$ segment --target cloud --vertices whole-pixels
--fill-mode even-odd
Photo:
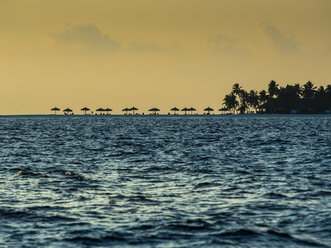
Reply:
[[[178,52],[182,50],[181,46],[175,43],[170,45],[161,46],[156,42],[146,43],[142,43],[134,41],[129,42],[127,47],[122,47],[121,43],[111,38],[109,35],[102,33],[100,29],[95,25],[74,26],[68,25],[66,31],[51,36],[55,39],[58,48],[78,54],[95,54],[93,55],[108,54],[117,51],[125,51],[135,53],[159,52],[172,51]]]
[[[233,55],[238,54],[243,52],[243,50],[242,49],[238,47],[238,40],[235,39],[221,34],[216,34],[209,36],[207,40],[207,44],[209,48],[210,49],[214,52],[218,52],[224,55]]]
[[[331,44],[327,45],[327,46],[325,50],[326,53],[331,54]]]
[[[133,41],[129,42],[127,50],[127,51],[135,53],[146,52],[155,52],[174,51],[181,51],[182,49],[182,47],[177,44],[174,44],[166,46],[162,46],[155,42],[153,42],[145,44]]]
[[[110,38],[107,34],[103,34],[97,26],[93,25],[85,25],[81,26],[68,26],[66,32],[56,34],[52,36],[56,41],[58,46],[71,49],[72,50],[81,53],[104,54],[116,51],[121,49],[121,44],[117,41]]]
[[[288,33],[282,33],[279,29],[274,26],[267,24],[264,27],[264,31],[265,33],[269,38],[272,42],[275,47],[280,51],[287,54],[295,54],[300,53],[300,43],[296,40],[292,34]]]
[[[147,44],[138,43],[134,41],[130,41],[132,42],[129,42],[127,50],[130,52],[152,52],[165,50],[162,47],[155,42],[154,42]]]

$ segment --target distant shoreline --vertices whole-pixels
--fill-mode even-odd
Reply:
[[[159,118],[157,117],[166,118],[180,118],[203,117],[210,118],[214,117],[218,118],[227,117],[275,117],[279,116],[286,117],[324,117],[331,117],[331,114],[270,114],[266,113],[260,114],[253,113],[251,114],[209,114],[211,115],[203,114],[192,114],[183,115],[185,114],[177,115],[160,114],[156,115],[151,114],[145,115],[138,114],[136,115],[125,115],[121,114],[103,115],[65,115],[43,114],[33,114],[11,115],[0,115],[0,118],[38,118],[36,117],[45,118],[49,117],[52,118],[77,118],[75,117],[84,118],[103,118],[122,117],[135,118],[133,117],[142,118]]]

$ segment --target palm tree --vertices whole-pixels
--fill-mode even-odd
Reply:
[[[285,87],[280,87],[278,94],[276,107],[275,111],[281,113],[290,113],[298,108],[298,105],[300,97],[297,92],[297,87],[296,87],[292,85],[288,85]]]
[[[265,90],[261,90],[259,93],[259,104],[261,105],[263,104],[269,100],[269,96],[268,96],[266,91]]]
[[[240,113],[244,113],[245,112],[248,107],[247,105],[248,97],[248,93],[243,89],[242,88],[238,83],[235,83],[232,88],[232,94],[239,97],[240,104],[239,102],[240,107],[238,110],[240,109]],[[243,110],[244,112],[242,112]]]
[[[302,94],[302,90],[303,92],[301,85],[300,87],[300,83],[299,85],[298,83],[294,85],[294,88],[297,95],[299,98]]]
[[[239,93],[240,107],[238,109],[241,114],[244,114],[248,108],[249,95],[246,91],[242,89]]]
[[[241,92],[242,88],[238,83],[236,83],[233,85],[232,92],[233,93],[238,96],[239,96],[240,92]]]
[[[314,96],[314,95],[316,92],[316,87],[314,85],[311,81],[308,81],[307,83],[303,85],[303,89],[302,94],[304,99],[306,99],[311,100]]]
[[[327,106],[330,110],[331,108],[331,85],[327,85],[326,89],[327,101]]]
[[[240,105],[238,109],[236,110],[238,110],[240,114],[244,114],[246,112],[247,108],[248,108],[246,104],[241,104],[243,105]]]
[[[254,90],[251,90],[248,94],[248,100],[247,98],[248,104],[249,107],[254,109],[256,113],[256,111],[259,105],[259,99],[258,92]]]
[[[278,86],[280,86],[275,82],[277,81],[272,80],[268,85],[268,91],[271,98],[273,98],[273,97],[278,95],[279,90]]]
[[[254,90],[247,92],[238,84],[233,85],[231,93],[224,97],[223,104],[227,108],[232,111],[238,110],[240,113],[244,113],[248,110],[252,110],[257,109],[264,110],[268,113],[291,113],[295,112],[300,113],[324,113],[326,110],[331,109],[331,84],[324,88],[323,86],[318,88],[310,81],[309,81],[301,87],[299,83],[292,85],[286,85],[286,87],[280,87],[273,79],[268,85],[268,91],[262,90],[258,93]]]
[[[269,95],[266,94],[268,93],[264,90],[262,90],[259,92],[258,99],[259,107],[258,105],[259,112],[264,112],[262,111],[266,108],[264,106],[270,99]]]
[[[327,85],[326,89],[326,93],[330,95],[331,97],[331,85]]]
[[[328,108],[328,101],[327,92],[322,85],[317,90],[314,96],[313,103],[314,108],[314,112],[319,113],[325,113],[325,109],[326,111]]]
[[[236,96],[233,92],[229,94],[224,97],[223,101],[223,105],[232,112],[235,110],[239,103],[236,98]]]

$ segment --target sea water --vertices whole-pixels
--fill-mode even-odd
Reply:
[[[0,118],[0,247],[205,247],[331,247],[331,116],[279,116],[255,115],[249,116],[214,116],[134,117],[97,116],[81,117],[67,116],[23,117]]]

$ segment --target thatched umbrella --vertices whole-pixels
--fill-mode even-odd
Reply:
[[[196,111],[196,109],[192,107],[187,110],[192,112],[190,113],[193,114],[193,111]]]
[[[90,109],[86,107],[85,107],[80,110],[85,112],[84,113],[86,116],[86,112],[89,111],[90,111]]]
[[[112,109],[108,108],[104,109],[105,112],[106,110],[107,116],[111,110],[112,112]]]
[[[186,108],[184,108],[180,111],[184,111],[185,115],[188,113],[186,112],[190,110],[189,109],[185,107]]]
[[[213,108],[208,107],[203,110],[208,112],[207,113],[209,116],[210,114],[210,112],[215,110],[211,109]]]
[[[131,110],[127,108],[125,108],[122,110],[124,112],[125,111],[126,116],[127,114],[127,112]]]
[[[62,111],[66,114],[68,114],[69,112],[73,112],[70,108],[66,108],[66,109]]]
[[[178,111],[180,110],[176,107],[175,107],[170,110],[174,112],[174,113],[175,115],[177,111]]]
[[[227,111],[229,111],[229,109],[227,108],[220,108],[219,110],[222,114]]]
[[[136,107],[133,107],[128,110],[133,112],[134,115],[134,112],[138,110]]]
[[[55,112],[55,114],[56,116],[56,112],[59,111],[60,111],[60,109],[56,107],[55,107],[50,110]]]
[[[100,112],[100,114],[105,111],[103,108],[99,108],[95,111],[98,112]]]
[[[157,108],[151,108],[153,109],[149,109],[148,111],[153,112],[153,113],[155,116],[157,112],[161,110]]]

